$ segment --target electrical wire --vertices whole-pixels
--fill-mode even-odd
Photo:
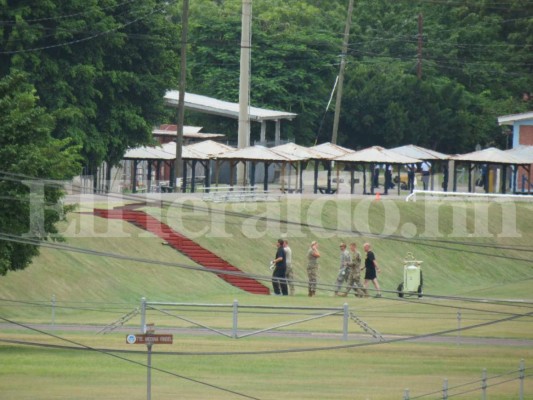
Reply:
[[[57,250],[68,251],[96,256],[105,257],[142,263],[153,265],[181,268],[183,269],[209,273],[217,275],[223,275],[249,278],[264,282],[271,282],[273,277],[266,275],[250,274],[240,271],[211,270],[203,267],[171,262],[167,262],[107,252],[86,249],[58,243],[51,243],[47,241],[41,241],[24,237],[2,233],[0,231],[0,240],[19,243],[38,245]],[[429,298],[450,299],[461,301],[476,301],[486,303],[492,301],[489,299],[479,299],[455,296],[432,295],[424,292],[424,296]],[[320,290],[333,292],[336,286],[332,284],[319,283],[317,287]],[[294,281],[295,286],[306,287],[308,283],[303,281]],[[498,300],[498,304],[514,304],[513,300]],[[397,294],[397,291],[392,291],[382,290],[382,292],[388,292]],[[366,289],[372,291],[375,289]]]
[[[354,231],[327,227],[319,225],[299,222],[286,219],[258,216],[236,211],[218,210],[196,204],[191,204],[181,203],[179,207],[186,210],[203,211],[207,213],[218,214],[240,218],[251,218],[263,222],[274,222],[292,226],[302,227],[332,233],[340,233],[354,235]],[[461,241],[453,241],[442,239],[419,237],[409,239],[399,235],[389,235],[385,236],[363,231],[359,231],[355,234],[362,236],[410,243],[415,241],[417,244],[428,243],[437,243],[447,245],[455,245],[486,248],[501,250],[514,250],[524,252],[533,252],[532,246],[501,245]],[[526,259],[496,254],[473,252],[470,253],[528,262],[533,262],[533,259]],[[109,198],[116,198],[122,200],[132,200],[137,201],[142,198],[136,196],[105,194]],[[4,175],[0,179],[4,179],[23,182],[17,178],[21,174],[11,174],[0,170],[0,175]],[[161,207],[177,206],[175,202],[160,200]],[[456,249],[448,247],[434,246],[432,247],[443,248],[447,250],[466,251],[462,249]],[[51,181],[43,180],[44,183],[49,183],[58,186],[61,184],[56,181]],[[23,175],[28,180],[37,179]],[[205,204],[204,200],[199,203]],[[20,200],[18,197],[14,199]]]
[[[281,354],[298,353],[304,353],[322,351],[326,351],[350,349],[364,347],[385,345],[395,343],[411,342],[417,340],[431,338],[450,334],[508,322],[517,319],[533,316],[533,312],[529,312],[522,314],[516,315],[500,319],[466,326],[458,328],[444,330],[418,335],[404,337],[400,337],[373,342],[314,347],[305,347],[285,349],[278,349],[251,351],[225,351],[213,352],[215,351],[203,352],[192,351],[184,352],[157,352],[158,355],[189,356],[224,356],[247,355]],[[0,320],[31,330],[60,339],[58,336],[31,327],[24,324],[12,321],[4,317],[0,316]],[[87,346],[64,339],[66,341],[88,349],[92,349]],[[130,351],[130,353],[145,353],[140,351]],[[116,350],[108,350],[113,352]]]
[[[149,17],[154,14],[158,13],[164,10],[165,7],[152,10],[149,12],[139,17],[127,22],[123,23],[116,27],[105,31],[98,32],[94,34],[79,39],[45,46],[41,46],[33,48],[29,48],[18,50],[4,51],[0,51],[0,54],[11,55],[23,53],[34,52],[56,48],[68,46],[84,42],[101,37],[120,30],[126,27],[139,22]]]
[[[272,277],[261,275],[246,275],[241,272],[237,273],[229,271],[219,271],[205,270],[204,268],[181,264],[171,263],[155,262],[152,260],[148,260],[110,253],[100,252],[63,245],[23,238],[5,233],[0,233],[0,240],[19,241],[26,244],[41,245],[45,247],[49,247],[102,256],[125,259],[131,261],[136,261],[162,265],[193,269],[200,271],[229,275],[245,276],[262,281],[270,282]],[[32,178],[26,180],[38,179],[19,174],[14,174],[0,171],[0,174],[5,175],[3,179],[14,180],[21,178]],[[229,212],[225,211],[219,211],[225,215],[233,215],[233,216],[250,218],[249,214],[234,212]],[[323,229],[328,230],[322,226],[298,223],[293,223],[296,225]],[[404,241],[408,242],[412,241],[398,236],[396,237],[386,237],[385,239]],[[443,241],[447,244],[454,244],[465,245],[465,242],[457,242]],[[443,246],[433,246],[448,249],[446,250],[466,251]],[[291,223],[290,221],[276,219],[275,222]],[[383,237],[366,233],[366,235],[383,239]],[[265,221],[274,220],[265,217],[258,218]],[[329,290],[334,285],[325,285],[324,287]],[[495,255],[492,256],[510,259],[510,257]],[[485,255],[489,254],[470,251],[472,253],[476,253]],[[512,258],[524,261],[532,261],[519,258]],[[57,185],[58,181],[51,181],[49,182]],[[306,282],[302,282],[300,286],[306,286]],[[189,208],[197,209],[197,207],[190,206]],[[188,208],[185,204],[181,208]],[[465,299],[461,297],[455,297],[458,299]],[[124,195],[119,198],[124,200]],[[531,251],[531,249],[525,249],[525,251]],[[426,294],[427,298],[432,295]],[[417,239],[419,245],[421,240]],[[138,196],[133,198],[138,200]],[[107,197],[113,197],[111,194]],[[334,230],[336,233],[340,230]],[[352,231],[346,233],[352,234]]]
[[[66,19],[92,14],[94,11],[99,12],[111,9],[118,8],[128,4],[134,3],[139,0],[128,0],[121,3],[116,4],[105,7],[101,7],[94,9],[86,8],[82,11],[77,13],[67,14],[62,14],[57,16],[40,18],[30,19],[23,19],[22,21],[26,23],[30,23],[50,21]],[[5,25],[15,25],[19,23],[15,21],[9,20],[1,20],[0,24]]]
[[[143,367],[150,368],[153,370],[195,383],[221,391],[227,392],[245,398],[258,400],[260,399],[248,395],[216,385],[205,382],[179,374],[153,366],[149,366],[146,364],[120,356],[109,351],[103,350],[69,339],[62,337],[58,335],[35,328],[27,325],[10,320],[4,317],[0,316],[0,319],[4,321],[28,330],[54,338],[80,347],[74,348],[73,349],[78,349],[89,350],[98,353],[119,359],[120,360]]]

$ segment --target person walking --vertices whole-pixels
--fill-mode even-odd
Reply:
[[[284,249],[284,240],[279,238],[276,244],[277,248],[276,252],[275,259],[272,261],[275,265],[272,277],[272,283],[275,295],[288,295],[286,276],[286,257]]]
[[[345,292],[340,295],[346,297],[350,290],[354,289],[354,295],[361,298],[366,296],[366,290],[363,286],[360,279],[361,271],[361,266],[362,258],[360,253],[357,249],[357,246],[355,242],[349,244],[350,247],[351,263],[349,264],[348,269],[349,270],[348,283]]]
[[[308,263],[307,267],[308,281],[308,290],[309,288],[308,296],[311,297],[315,295],[316,291],[318,276],[318,267],[319,269],[318,259],[320,256],[318,249],[318,243],[313,240],[307,254]]]
[[[363,247],[366,254],[365,265],[364,267],[365,271],[364,290],[367,291],[368,284],[371,280],[377,292],[376,297],[381,297],[381,290],[377,278],[377,274],[381,271],[378,265],[374,254],[369,243],[365,243]]]
[[[348,268],[352,261],[351,256],[349,252],[346,248],[346,243],[340,243],[340,266],[338,275],[336,281],[335,296],[340,295],[341,288],[344,282],[348,281],[349,272]]]
[[[288,240],[284,240],[284,248],[286,259],[286,276],[289,292],[289,293],[292,297],[295,294],[294,277],[292,265],[292,251],[290,247],[289,248]]]

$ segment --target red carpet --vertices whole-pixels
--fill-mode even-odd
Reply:
[[[121,219],[127,221],[160,237],[171,246],[205,268],[207,269],[227,271],[239,273],[240,270],[210,251],[204,248],[192,240],[182,235],[157,219],[141,211],[125,208],[110,209],[94,209],[94,214],[102,218],[117,219]],[[254,279],[243,276],[237,276],[222,274],[216,275],[230,284],[243,290],[255,294],[262,294],[266,295],[270,294],[269,289],[261,283]]]

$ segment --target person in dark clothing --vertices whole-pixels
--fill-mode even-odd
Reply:
[[[375,297],[381,297],[381,290],[377,278],[377,273],[381,271],[377,264],[375,256],[373,252],[369,243],[365,243],[363,247],[366,254],[365,264],[364,269],[365,269],[365,273],[364,288],[366,293],[369,281],[373,281],[372,282],[377,292]]]
[[[275,258],[272,262],[276,264],[273,272],[272,281],[273,288],[276,295],[288,295],[288,289],[286,277],[286,254],[284,248],[284,240],[279,238],[276,244],[277,248]]]
[[[374,166],[372,179],[372,183],[374,188],[379,188],[379,164],[375,164]]]
[[[385,185],[387,189],[394,189],[395,187],[395,185],[393,181],[393,174],[392,165],[388,164],[386,167],[385,172]]]
[[[416,167],[417,169],[416,164],[408,164],[407,169],[408,167],[408,182],[407,187],[408,185],[408,190],[412,193],[414,189]]]

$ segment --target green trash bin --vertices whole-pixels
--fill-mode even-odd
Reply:
[[[406,258],[404,261],[403,282],[399,284],[397,291],[398,292],[398,296],[402,298],[406,295],[418,295],[419,298],[422,297],[423,283],[423,277],[422,272],[421,265],[423,261],[416,260],[412,254],[413,253],[408,253]]]

